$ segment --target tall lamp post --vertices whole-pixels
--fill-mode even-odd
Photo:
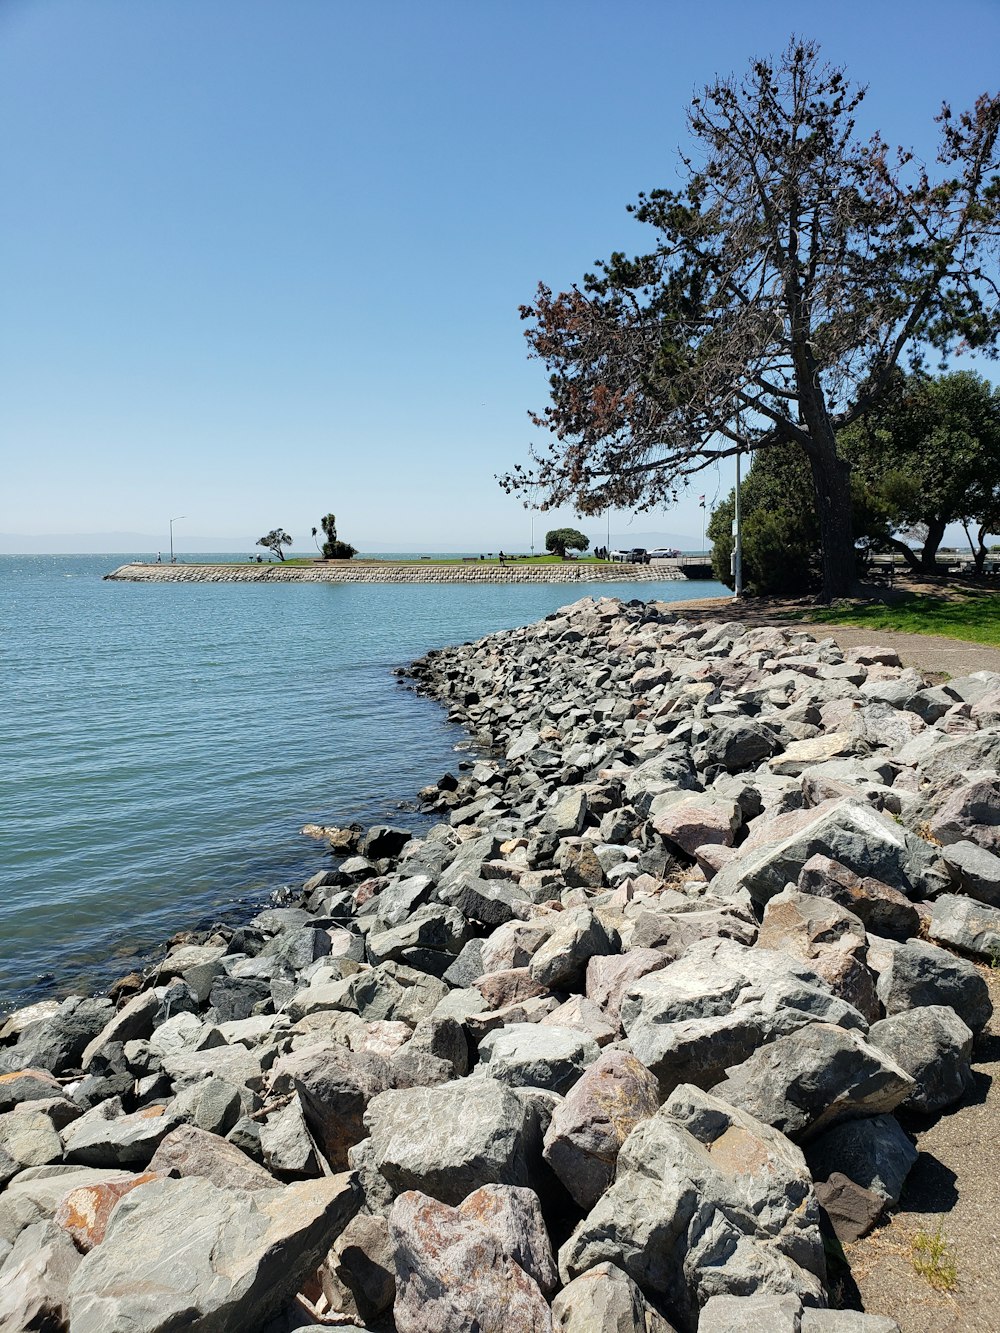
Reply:
[[[169,520],[170,536],[170,563],[174,564],[173,526],[173,523],[187,517],[185,516],[177,516]]]
[[[734,595],[733,600],[739,600],[743,593],[742,539],[741,492],[741,454],[737,449],[736,461],[735,510],[734,514],[733,529],[734,542],[732,560],[732,569],[734,581]]]

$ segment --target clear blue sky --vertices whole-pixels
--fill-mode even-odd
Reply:
[[[303,546],[322,512],[337,511],[342,535],[369,549],[527,547],[528,515],[492,479],[526,454],[533,433],[525,412],[546,402],[543,368],[527,360],[517,309],[540,280],[564,287],[613,248],[639,248],[645,239],[624,208],[640,189],[672,183],[689,97],[715,74],[742,70],[752,55],[778,52],[793,31],[820,39],[827,57],[870,86],[861,125],[933,155],[933,116],[945,97],[961,108],[997,83],[1000,19],[998,0],[842,0],[826,6],[722,0],[700,5],[644,0],[111,0],[0,0],[0,444],[4,455],[0,532],[17,535],[134,532],[165,536],[168,516],[186,515],[176,532],[244,543],[279,523]],[[696,493],[727,490],[732,479],[708,473],[676,511],[636,519],[635,529],[701,534]],[[613,532],[626,532],[627,515],[613,516]]]

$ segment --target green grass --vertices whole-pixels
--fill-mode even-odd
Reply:
[[[935,1233],[917,1232],[912,1241],[911,1257],[914,1268],[935,1290],[951,1293],[957,1286],[957,1268],[952,1245],[943,1234],[940,1223]]]
[[[809,614],[808,618],[817,622],[856,625],[877,630],[897,630],[905,632],[940,636],[1000,646],[1000,593],[966,594],[953,599],[914,595],[891,605],[869,603],[835,607]]]

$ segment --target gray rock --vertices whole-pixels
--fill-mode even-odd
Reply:
[[[806,1146],[805,1151],[811,1172],[816,1180],[825,1180],[837,1172],[841,1172],[859,1185],[880,1195],[890,1207],[898,1203],[907,1175],[919,1156],[917,1151],[892,1115],[881,1115],[864,1119],[845,1121],[813,1139]]]
[[[272,1069],[271,1088],[278,1097],[293,1091],[300,1099],[305,1119],[326,1159],[335,1170],[346,1167],[348,1149],[365,1137],[364,1112],[372,1098],[390,1086],[388,1063],[381,1057],[366,1053],[350,1051],[335,1043],[318,1042],[280,1058]]]
[[[883,953],[874,963],[879,969],[877,992],[888,1016],[923,1005],[945,1005],[951,1007],[976,1033],[983,1028],[993,1012],[986,982],[974,965],[934,945],[915,940],[902,944],[888,940],[881,943]]]
[[[594,956],[618,953],[617,942],[612,939],[599,917],[587,907],[567,910],[528,964],[531,975],[540,985],[551,990],[581,989],[588,962]]]
[[[284,1106],[268,1115],[260,1125],[260,1145],[266,1167],[273,1174],[286,1180],[321,1174],[298,1095],[294,1095]]]
[[[659,1080],[661,1095],[666,1096],[682,1081],[702,1086],[717,1082],[728,1068],[744,1062],[760,1045],[817,1021],[865,1030],[864,1016],[828,990],[820,977],[806,963],[770,950],[748,949],[728,941],[704,941],[668,967],[641,978],[629,987],[622,1001],[621,1018],[631,1049]]]
[[[387,930],[369,933],[367,940],[368,957],[375,964],[400,959],[413,949],[430,949],[456,956],[469,937],[469,927],[464,915],[454,907],[447,908],[436,904],[428,904],[417,909],[402,923]]]
[[[459,988],[469,987],[483,972],[483,953],[484,939],[474,938],[467,941],[457,956],[444,973],[442,978],[448,985]]]
[[[40,1108],[47,1104],[37,1103],[33,1107],[30,1103],[0,1116],[0,1151],[22,1167],[42,1166],[62,1158],[62,1143],[50,1115]],[[67,1103],[77,1113],[78,1109]]]
[[[735,718],[721,721],[714,726],[697,758],[700,767],[719,766],[732,773],[755,767],[763,760],[783,749],[781,742],[770,728],[746,718]]]
[[[873,1025],[868,1035],[869,1042],[883,1051],[915,1080],[915,1086],[902,1104],[909,1109],[927,1113],[939,1111],[962,1097],[972,1078],[970,1063],[974,1034],[949,1006],[925,1006],[892,1016]]]
[[[851,1310],[828,1310],[803,1308],[800,1333],[900,1333],[900,1325],[894,1320],[886,1316],[868,1314]]]
[[[67,1165],[50,1165],[25,1170],[9,1183],[0,1197],[0,1241],[13,1243],[23,1229],[38,1222],[52,1219],[62,1198],[73,1189],[98,1184],[127,1175],[121,1168],[106,1170]]]
[[[626,953],[618,955],[598,955],[588,961],[586,975],[586,995],[603,1010],[613,1023],[618,1024],[622,999],[630,984],[645,975],[663,968],[673,960],[669,954],[653,948],[640,948],[633,945]]]
[[[887,1113],[904,1101],[914,1089],[914,1080],[889,1057],[855,1033],[831,1024],[816,1023],[759,1048],[712,1090],[717,1095],[796,1140],[816,1133],[842,1119]]]
[[[698,1325],[699,1333],[800,1333],[802,1304],[796,1295],[755,1295],[737,1296],[721,1295],[711,1298],[703,1307]]]
[[[171,1176],[204,1178],[223,1190],[254,1191],[279,1187],[279,1182],[234,1143],[189,1124],[182,1124],[163,1139],[149,1162],[148,1170],[163,1172]],[[259,1131],[254,1142],[259,1149]]]
[[[555,1267],[536,1195],[531,1191],[494,1185],[478,1190],[455,1209],[413,1190],[396,1199],[388,1222],[395,1247],[397,1292],[393,1312],[397,1333],[467,1333],[472,1327],[483,1333],[550,1333],[551,1318],[541,1285],[555,1286]]]
[[[80,1263],[80,1256],[66,1231],[52,1222],[44,1221],[30,1226],[21,1232],[0,1268],[0,1328],[16,1333],[20,1330],[53,1329],[68,1327],[69,1314],[68,1297],[70,1283]]]
[[[713,882],[713,891],[724,893],[744,885],[758,903],[763,903],[790,882],[795,883],[808,859],[820,853],[862,876],[869,876],[916,897],[928,896],[945,885],[947,876],[938,868],[935,849],[887,817],[866,806],[845,799],[820,807],[792,833],[775,843],[769,842],[739,856],[720,870]]]
[[[474,1076],[436,1087],[386,1091],[372,1100],[364,1116],[371,1134],[371,1161],[396,1194],[413,1188],[447,1203],[460,1203],[469,1193],[488,1183],[527,1185],[540,1156],[540,1137],[533,1112],[512,1090],[494,1079]]]
[[[367,1324],[376,1319],[392,1306],[395,1296],[394,1250],[385,1218],[358,1213],[348,1224],[336,1241],[328,1257],[321,1280],[334,1308],[350,1316],[357,1315]],[[325,1274],[331,1270],[339,1289],[335,1292],[331,1291]]]
[[[194,1084],[178,1093],[171,1105],[171,1111],[177,1119],[186,1121],[211,1134],[225,1135],[236,1123],[242,1113],[242,1102],[239,1091],[224,1079],[209,1077],[200,1083]]]
[[[586,792],[581,788],[577,787],[562,793],[559,798],[548,810],[542,820],[540,826],[543,831],[552,834],[559,839],[580,834],[586,822],[588,810],[588,800]]]
[[[62,1085],[47,1071],[27,1069],[14,1073],[0,1076],[0,1114],[30,1102],[60,1097],[62,1093]]]
[[[126,1195],[114,1210],[103,1242],[84,1257],[69,1287],[69,1301],[73,1333],[107,1333],[108,1329],[127,1328],[134,1333],[158,1333],[194,1323],[224,1333],[261,1326],[297,1292],[359,1206],[360,1192],[349,1174],[252,1194],[221,1190],[204,1179],[158,1180]]]
[[[481,1065],[488,1076],[511,1087],[533,1086],[563,1094],[576,1082],[586,1067],[598,1059],[600,1052],[595,1042],[578,1029],[529,1023],[512,1023],[486,1034],[479,1046],[479,1057]]]
[[[955,895],[942,895],[933,902],[930,922],[927,932],[934,941],[951,946],[993,963],[1000,959],[1000,909],[987,906],[969,898]]]
[[[943,844],[969,841],[993,853],[1000,853],[1000,777],[987,781],[977,781],[960,786],[948,794],[937,806],[929,822],[931,834]]]
[[[943,848],[941,855],[946,866],[954,876],[962,892],[987,905],[1000,907],[1000,856],[970,841],[957,841]]]
[[[66,1161],[96,1167],[124,1167],[135,1169],[146,1167],[160,1143],[179,1123],[178,1118],[170,1111],[161,1106],[152,1106],[130,1114],[124,1114],[120,1098],[114,1098],[86,1113],[63,1130],[62,1137]]]
[[[867,930],[885,936],[905,940],[919,931],[920,920],[916,909],[903,892],[869,877],[862,877],[827,856],[820,854],[812,857],[804,864],[798,878],[797,887],[801,892],[832,900],[857,916]]]
[[[73,996],[62,1002],[55,1014],[40,1019],[22,1030],[15,1045],[0,1053],[0,1074],[29,1068],[46,1070],[52,1073],[64,1073],[79,1066],[86,1047],[104,1028],[114,1012],[110,1001],[103,999],[89,999]]]
[[[658,1113],[636,1126],[619,1153],[616,1180],[560,1251],[560,1274],[566,1282],[605,1261],[620,1267],[646,1292],[663,1301],[681,1327],[694,1328],[699,1309],[714,1295],[796,1295],[816,1305],[824,1300],[825,1267],[816,1199],[802,1153],[779,1132],[720,1100],[691,1087],[678,1088]]]
[[[635,1057],[623,1050],[606,1051],[585,1072],[554,1111],[544,1138],[543,1156],[579,1206],[587,1210],[594,1205],[613,1180],[618,1153],[622,1144],[638,1123],[654,1114],[659,1107],[658,1082]]]
[[[609,1263],[601,1263],[574,1279],[559,1292],[552,1304],[552,1333],[674,1333],[673,1326],[648,1303],[637,1285],[620,1269]]]

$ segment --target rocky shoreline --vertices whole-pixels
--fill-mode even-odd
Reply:
[[[447,705],[482,750],[419,795],[441,820],[422,838],[387,826],[323,830],[335,863],[304,884],[300,906],[266,909],[245,926],[177,939],[150,975],[125,978],[108,996],[47,1001],[11,1015],[0,1031],[0,1330],[67,1327],[74,1333],[364,1328],[402,1333],[670,1333],[891,1333],[892,1317],[837,1309],[844,1243],[866,1233],[896,1203],[917,1154],[905,1126],[962,1098],[974,1045],[992,1012],[981,965],[1000,958],[1000,675],[981,671],[934,687],[878,647],[842,651],[794,630],[689,620],[664,604],[584,599],[533,625],[426,656],[408,679]]]

